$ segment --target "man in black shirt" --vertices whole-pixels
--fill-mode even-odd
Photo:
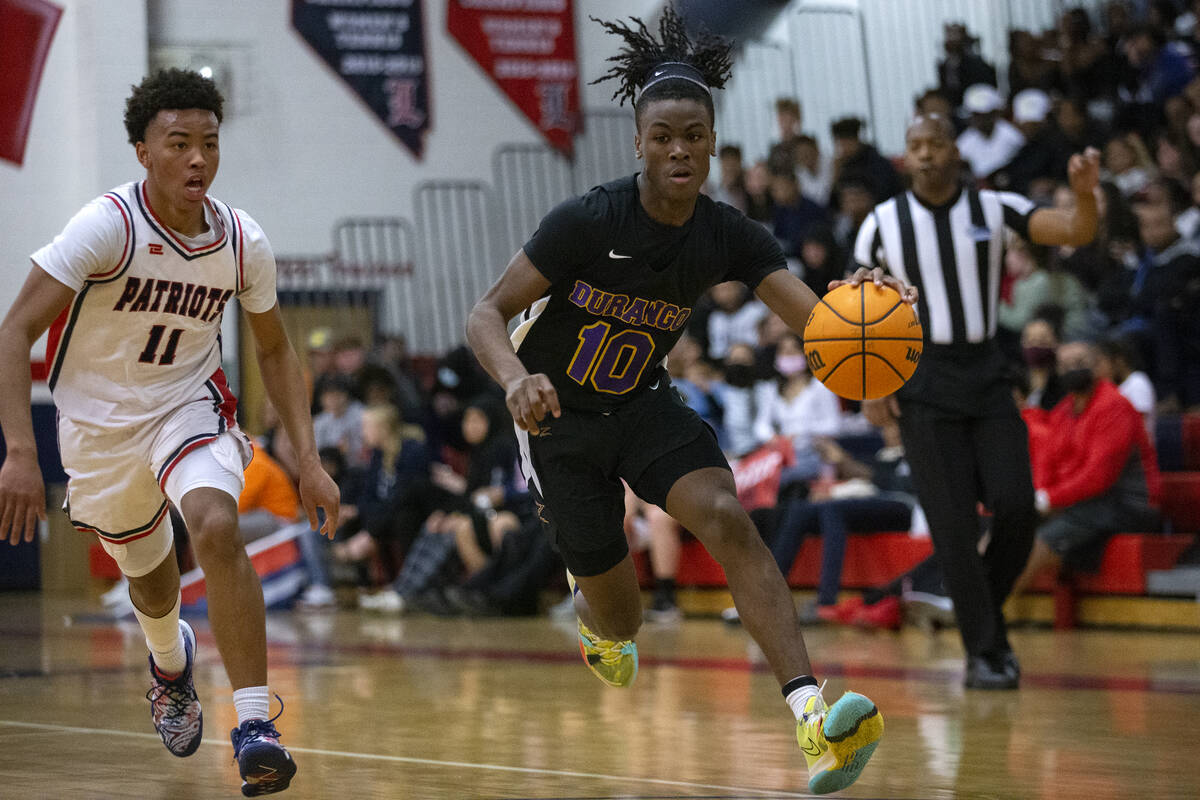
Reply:
[[[617,96],[636,97],[634,145],[645,171],[597,188],[554,209],[469,316],[467,336],[481,364],[502,386],[518,428],[524,472],[541,518],[565,560],[576,592],[581,652],[592,671],[608,684],[626,687],[636,675],[637,652],[632,640],[642,621],[641,595],[623,531],[623,479],[641,498],[660,506],[691,531],[723,566],[746,629],[759,643],[797,719],[797,737],[809,763],[811,791],[833,792],[855,781],[882,736],[882,717],[870,699],[848,692],[830,708],[822,698],[811,669],[788,586],[736,496],[733,477],[712,433],[674,391],[662,363],[703,292],[720,281],[742,280],[795,330],[802,330],[817,297],[785,268],[784,257],[770,233],[735,210],[700,195],[715,147],[711,90],[728,79],[729,44],[712,36],[690,41],[681,18],[668,5],[660,25],[661,44],[641,24],[601,23],[626,43],[608,76],[622,81]],[[522,320],[509,341],[505,325],[523,309]]]

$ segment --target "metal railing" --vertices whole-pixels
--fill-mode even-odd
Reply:
[[[322,298],[373,306],[377,332],[403,334],[414,352],[441,353],[462,342],[466,314],[554,205],[593,186],[634,172],[632,109],[585,112],[572,160],[542,144],[499,144],[492,155],[492,182],[425,182],[414,188],[415,224],[403,218],[342,219],[333,230],[333,254],[313,258],[279,259],[280,290],[311,303]],[[1105,0],[797,0],[787,8],[769,41],[747,43],[740,52],[732,81],[715,99],[718,143],[740,144],[747,162],[763,158],[777,136],[773,102],[779,97],[799,97],[803,106],[806,127],[829,147],[829,122],[842,115],[858,115],[868,123],[867,134],[886,153],[899,153],[915,95],[935,83],[945,21],[963,21],[980,40],[981,53],[994,64],[1003,84],[1008,64],[1008,31],[1014,28],[1042,29],[1053,25],[1064,9],[1081,4],[1095,14]]]
[[[493,230],[494,201],[490,187],[480,182],[447,182],[424,182],[415,189],[416,225],[420,242],[420,269],[416,272],[414,291],[418,292],[417,333],[411,341],[412,349],[419,352],[445,352],[463,341],[465,321],[470,309],[503,268],[508,258],[496,245],[497,238]]]

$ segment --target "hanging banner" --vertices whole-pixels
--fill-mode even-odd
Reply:
[[[421,158],[426,134],[430,127],[430,102],[423,22],[423,0],[292,0],[292,25],[301,36],[415,156]]]
[[[554,147],[569,157],[572,152],[572,141],[580,126],[578,72],[574,33],[572,0],[448,0],[447,15],[448,31]]]
[[[43,0],[0,0],[0,158],[21,166],[23,161],[27,138],[42,72],[54,33],[62,13],[62,8]]]

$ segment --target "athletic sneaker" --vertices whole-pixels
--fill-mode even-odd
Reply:
[[[624,641],[616,642],[599,638],[580,621],[578,625],[581,655],[590,670],[606,684],[616,687],[628,687],[636,677],[638,666],[638,656],[636,643],[632,641]]]
[[[652,604],[644,610],[644,616],[647,621],[664,624],[679,622],[683,617],[683,613],[672,597],[657,594],[653,599]]]
[[[589,630],[581,620],[577,620],[578,626],[580,652],[588,668],[606,684],[616,687],[628,687],[636,677],[638,666],[638,656],[636,644],[632,641],[613,641],[603,639]],[[573,577],[568,571],[567,575],[573,598],[578,591]]]
[[[337,597],[327,584],[312,583],[304,590],[296,600],[296,606],[301,609],[311,610],[337,609]]]
[[[151,704],[152,721],[166,748],[175,756],[188,757],[196,751],[202,739],[202,710],[193,684],[193,672],[196,644],[194,632],[187,622],[180,620],[179,624],[186,656],[186,666],[180,674],[173,678],[164,677],[155,664],[152,654],[149,658],[152,685],[146,696]]]
[[[906,620],[919,627],[935,632],[941,629],[955,627],[956,621],[952,600],[946,596],[924,592],[908,590],[903,592],[901,598],[904,608]]]
[[[873,702],[864,696],[848,691],[830,708],[819,694],[808,699],[803,715],[797,723],[797,740],[807,760],[809,775],[809,791],[818,794],[825,794],[845,788],[857,779],[878,745],[883,732],[883,719]]]
[[[238,763],[239,772],[243,780],[242,791],[244,796],[251,797],[279,792],[287,789],[297,769],[295,762],[287,751],[279,742],[280,735],[273,723],[282,713],[282,700],[279,714],[269,720],[248,720],[230,732],[234,751],[234,758]]]

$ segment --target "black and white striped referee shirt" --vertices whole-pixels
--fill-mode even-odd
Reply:
[[[1007,229],[1028,240],[1028,221],[1036,206],[1031,200],[1014,193],[963,188],[954,199],[939,207],[930,207],[921,202],[910,190],[877,205],[859,229],[853,258],[861,267],[881,267],[919,290],[917,309],[928,342],[939,344],[980,343],[995,336],[998,298]]]

